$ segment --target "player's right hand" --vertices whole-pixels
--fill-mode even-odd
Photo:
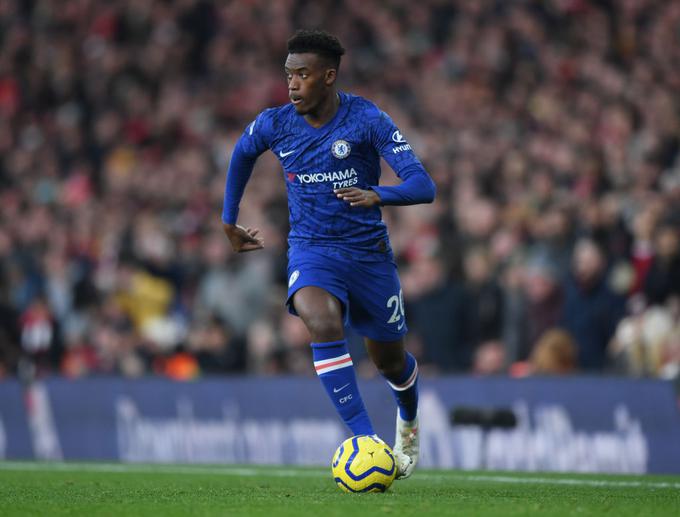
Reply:
[[[235,252],[244,252],[253,251],[265,247],[262,238],[257,237],[259,230],[257,229],[245,228],[239,225],[227,224],[223,223],[223,228]]]

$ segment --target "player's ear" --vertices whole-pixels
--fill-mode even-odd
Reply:
[[[332,86],[335,81],[337,77],[337,70],[333,68],[330,68],[326,70],[325,74],[324,81],[327,86]]]

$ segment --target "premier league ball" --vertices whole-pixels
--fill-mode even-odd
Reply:
[[[344,492],[383,492],[387,490],[394,480],[396,473],[396,465],[392,450],[386,443],[374,436],[355,436],[344,441],[335,452],[332,462],[332,472],[335,482]]]

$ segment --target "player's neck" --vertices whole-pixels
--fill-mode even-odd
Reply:
[[[331,120],[339,109],[340,99],[338,94],[334,89],[331,94],[323,101],[315,111],[305,114],[304,117],[308,124],[315,128],[319,128]]]

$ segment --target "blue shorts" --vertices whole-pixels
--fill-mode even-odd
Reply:
[[[291,302],[294,294],[303,287],[314,286],[324,289],[333,295],[341,302],[346,325],[350,326],[362,336],[379,341],[397,341],[407,332],[402,292],[396,266],[393,261],[374,262],[353,260],[349,254],[331,253],[307,249],[290,249],[288,256],[288,294],[286,303],[291,314],[298,315]]]

